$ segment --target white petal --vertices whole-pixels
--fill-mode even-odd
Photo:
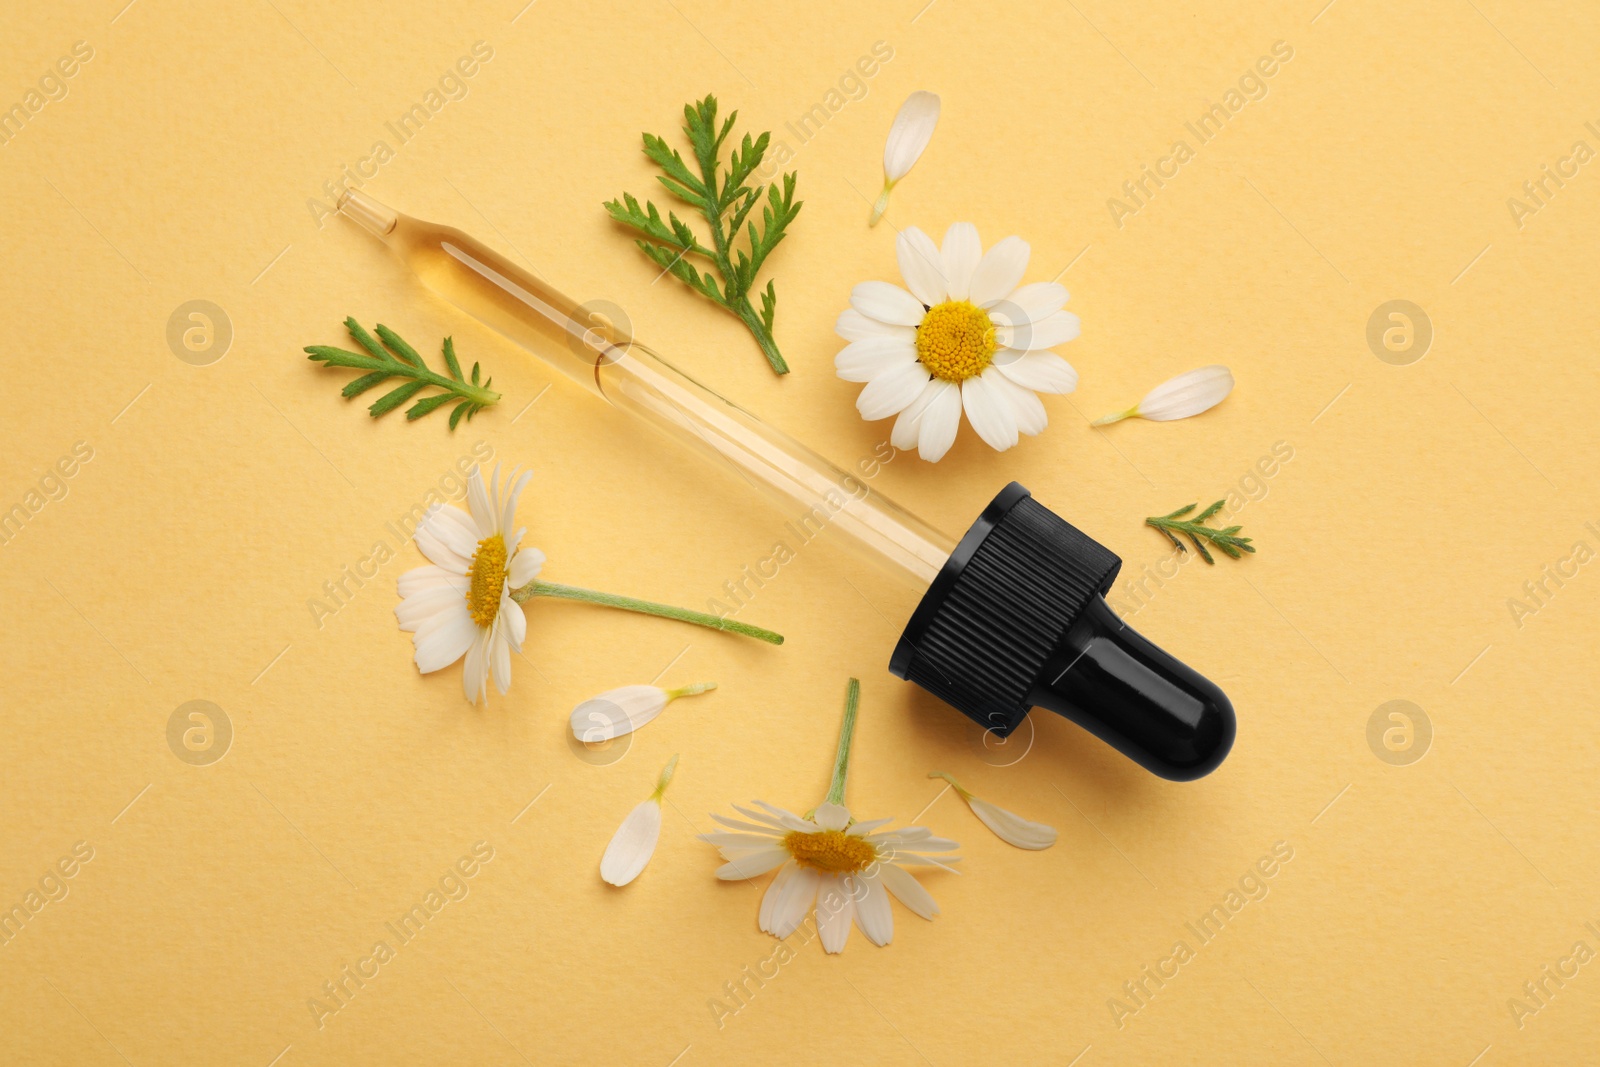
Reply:
[[[431,673],[453,664],[465,654],[476,639],[479,631],[462,603],[462,609],[458,614],[443,618],[438,625],[431,627],[425,632],[419,630],[415,638],[415,661],[420,673]]]
[[[913,342],[901,338],[880,337],[852,342],[835,356],[835,366],[838,377],[849,382],[866,383],[899,366],[917,362],[917,353]]]
[[[987,380],[987,370],[984,375],[965,380],[962,384],[962,402],[969,422],[982,440],[998,451],[1005,451],[1018,443],[1018,429],[1014,411],[1008,400]]]
[[[408,596],[394,610],[401,630],[408,632],[416,631],[425,623],[441,612],[465,610],[467,601],[461,591],[447,586],[441,586]]]
[[[631,685],[610,690],[577,705],[570,715],[570,725],[575,738],[586,743],[599,743],[627,734],[649,723],[663,711],[669,702],[666,690],[653,685]]]
[[[897,414],[916,400],[929,380],[929,375],[919,362],[914,361],[893,367],[868,383],[857,398],[856,405],[864,420],[874,421]]]
[[[841,952],[848,938],[854,911],[854,901],[847,888],[845,878],[836,875],[821,881],[817,900],[816,919],[819,936],[825,951],[834,954]]]
[[[508,569],[508,578],[512,588],[520,588],[538,576],[546,557],[542,551],[531,546],[518,548],[510,563]]]
[[[774,823],[742,821],[713,813],[709,816],[719,824],[734,830],[742,832],[752,832],[765,834],[772,838],[782,838],[788,831]]]
[[[419,525],[414,535],[414,540],[419,550],[433,563],[447,570],[465,575],[469,569],[476,546],[475,542],[463,553],[456,539],[450,532],[449,524],[431,524],[426,522]]]
[[[1057,840],[1057,831],[1048,825],[1033,822],[998,806],[971,796],[967,801],[974,814],[1001,839],[1017,847],[1030,850],[1040,850],[1048,848]]]
[[[509,595],[503,593],[497,618],[510,650],[520,653],[526,636],[526,619],[523,607],[511,599]]]
[[[865,281],[857,284],[852,290],[850,302],[853,308],[866,317],[888,324],[914,327],[920,324],[926,309],[913,295],[900,287],[887,282],[877,281]]]
[[[907,451],[917,446],[921,425],[921,420],[928,405],[945,389],[952,384],[939,379],[929,379],[916,399],[897,416],[890,438],[891,443],[895,449]]]
[[[489,634],[487,630],[479,629],[466,654],[463,666],[463,691],[469,702],[475,705],[482,698],[486,703],[488,678],[488,663],[487,646]]]
[[[491,672],[497,689],[501,695],[508,694],[511,682],[511,664],[510,660],[511,650],[504,633],[504,617],[497,617],[496,624],[489,640],[488,647]]]
[[[817,807],[813,814],[813,821],[824,830],[843,830],[850,824],[851,818],[849,810],[841,805],[825,802]]]
[[[437,504],[430,507],[419,526],[426,528],[459,555],[468,560],[473,556],[481,536],[476,533],[476,525],[469,514],[457,508]]]
[[[944,302],[948,294],[944,258],[930,237],[917,227],[908,227],[897,236],[896,247],[898,264],[903,278],[911,292],[922,304],[931,306]]]
[[[732,804],[735,810],[752,821],[764,824],[786,833],[791,829],[779,817],[738,805]]]
[[[615,886],[624,886],[636,878],[648,863],[656,847],[662,823],[661,809],[657,801],[649,798],[635,807],[623,821],[611,840],[601,860],[600,871],[602,879]]]
[[[716,877],[721,880],[744,880],[766,873],[789,859],[789,853],[781,847],[774,847],[757,850],[753,850],[727,862],[717,869]]]
[[[944,456],[955,441],[959,427],[962,407],[962,393],[954,383],[940,382],[945,388],[936,396],[922,416],[918,437],[918,451],[923,461],[936,462]]]
[[[1013,382],[996,367],[991,366],[984,371],[983,375],[996,392],[1008,400],[1015,415],[1020,434],[1035,435],[1043,431],[1048,426],[1048,416],[1043,404],[1035,393]]]
[[[504,502],[500,517],[500,528],[502,532],[513,529],[515,525],[515,513],[520,495],[533,476],[531,471],[522,472],[520,479],[515,470],[508,479]]]
[[[1007,378],[1019,385],[1035,391],[1056,394],[1070,393],[1075,389],[1079,376],[1070,364],[1055,353],[1046,351],[1028,352],[1006,348],[996,352],[993,365]]]
[[[807,832],[816,832],[821,829],[817,824],[784,809],[779,808],[757,799],[754,803],[777,819],[786,829]]]
[[[846,834],[850,836],[865,837],[878,828],[892,821],[891,817],[855,822],[846,829]]]
[[[797,868],[782,886],[781,895],[774,904],[768,923],[764,930],[781,939],[786,938],[797,929],[816,898],[821,875],[813,868]],[[778,888],[775,880],[773,890]]]
[[[793,879],[800,869],[796,863],[790,861],[783,865],[764,893],[758,917],[758,928],[764,932],[771,932],[774,926],[773,918],[776,907],[783,899],[787,884]]]
[[[862,875],[851,879],[851,888],[855,895],[855,905],[854,920],[856,925],[868,939],[878,946],[889,945],[893,934],[893,918],[887,891],[878,878]]]
[[[1031,252],[1030,246],[1018,236],[1008,236],[985,252],[972,274],[968,298],[971,303],[984,308],[997,304],[1016,289],[1026,270]]]
[[[1225,366],[1213,365],[1180,375],[1156,387],[1141,400],[1138,406],[1138,414],[1146,419],[1166,421],[1193,416],[1214,407],[1232,392],[1234,381],[1230,371]]]
[[[449,588],[463,596],[470,590],[470,581],[466,576],[435,565],[424,565],[407,571],[398,578],[398,593],[403,598],[439,588]]]
[[[923,918],[930,920],[940,913],[938,906],[926,889],[908,872],[897,866],[885,863],[879,865],[878,872],[881,883],[909,909]]]
[[[1068,290],[1055,282],[1039,282],[1019,287],[990,307],[991,318],[999,325],[1012,325],[1040,320],[1062,309],[1069,298]]]
[[[1048,349],[1075,339],[1080,335],[1080,325],[1078,317],[1073,312],[1059,311],[1036,321],[1011,325],[996,325],[996,341],[1004,347],[1028,351]]]
[[[980,238],[975,226],[970,223],[959,222],[951,225],[944,238],[941,251],[945,262],[945,276],[951,300],[966,300],[969,294],[972,275],[982,256]]]
[[[486,490],[480,469],[476,465],[468,477],[468,502],[472,517],[478,528],[478,536],[480,540],[495,533],[495,523],[496,515]]]
[[[912,326],[892,325],[870,318],[853,308],[848,308],[839,315],[835,328],[837,335],[848,341],[855,341],[883,337],[897,337],[913,343],[916,329]]]
[[[901,106],[890,129],[884,153],[884,168],[886,179],[891,182],[897,181],[909,172],[927,146],[936,126],[940,112],[940,98],[935,94],[925,91],[916,91],[911,94]]]

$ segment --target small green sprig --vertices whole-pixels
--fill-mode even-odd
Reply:
[[[1241,551],[1252,553],[1256,551],[1249,538],[1236,536],[1242,527],[1237,525],[1221,529],[1205,526],[1204,522],[1223,507],[1225,500],[1218,500],[1193,518],[1186,520],[1182,518],[1196,508],[1197,504],[1190,504],[1164,516],[1146,518],[1145,523],[1163,533],[1180,552],[1188,550],[1177,534],[1186,535],[1207,564],[1215,563],[1204,542],[1209,542],[1231,558],[1241,558]]]
[[[428,369],[419,353],[389,328],[379,323],[375,329],[381,344],[351,316],[344,323],[352,338],[365,350],[365,354],[328,346],[307,346],[308,358],[328,366],[358,369],[369,372],[344,385],[342,395],[350,399],[391,378],[411,379],[373,402],[367,410],[375,419],[407,403],[426,387],[436,387],[444,391],[418,400],[406,412],[407,421],[417,419],[449,403],[456,402],[448,423],[453,431],[464,415],[470,420],[476,412],[497,402],[502,395],[489,388],[493,378],[480,383],[480,365],[474,362],[469,381],[460,368],[451,336],[444,339],[442,349],[449,377]]]
[[[748,182],[761,163],[770,142],[770,131],[752,140],[748,133],[730,156],[726,173],[719,178],[720,153],[738,115],[734,110],[718,127],[716,97],[708,95],[704,100],[684,106],[684,132],[691,145],[698,174],[694,173],[679,153],[658,136],[643,134],[643,152],[665,172],[656,178],[674,196],[698,210],[711,227],[710,248],[672,211],[664,221],[656,205],[647,201],[643,206],[631,193],[603,205],[613,219],[641,234],[635,243],[647,257],[707,299],[739,318],[751,330],[775,373],[784,374],[789,369],[772,336],[776,297],[771,279],[760,294],[761,310],[758,314],[750,301],[757,274],[803,205],[794,200],[796,173],[783,174],[781,193],[777,184],[752,186]],[[722,283],[690,262],[693,256],[711,263]],[[764,198],[760,228],[747,217]],[[733,247],[743,235],[748,249]]]

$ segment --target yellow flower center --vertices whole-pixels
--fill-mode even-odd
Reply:
[[[506,577],[507,550],[503,537],[497,533],[480,541],[469,568],[470,588],[466,596],[472,620],[481,628],[488,628],[496,620]]]
[[[855,874],[865,869],[877,859],[877,850],[871,843],[860,837],[851,836],[841,831],[827,830],[813,833],[794,831],[785,836],[783,845],[799,865],[830,873]]]
[[[958,383],[981,374],[991,363],[997,348],[995,327],[985,311],[965,300],[945,302],[930,308],[916,331],[915,346],[921,363],[935,378]]]

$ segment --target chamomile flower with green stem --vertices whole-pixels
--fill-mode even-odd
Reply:
[[[723,881],[747,880],[777,869],[759,907],[759,929],[782,940],[798,929],[815,905],[816,927],[825,952],[842,952],[853,923],[875,945],[889,945],[893,935],[893,916],[888,897],[892,895],[918,916],[931,920],[940,909],[909,868],[949,869],[960,857],[946,855],[959,847],[955,841],[935,837],[928,829],[916,826],[885,830],[890,818],[857,821],[843,802],[860,696],[859,681],[850,679],[830,787],[823,802],[802,816],[758,800],[751,807],[733,806],[742,818],[710,815],[728,831],[699,835],[717,848],[725,861],[715,874]]]
[[[582,602],[686,622],[782,645],[782,635],[749,624],[683,608],[539,579],[545,556],[538,548],[520,545],[526,529],[514,526],[517,501],[533,474],[514,470],[502,486],[497,464],[487,489],[478,467],[468,475],[467,511],[435,503],[416,526],[414,542],[430,563],[402,574],[397,589],[403,601],[395,610],[401,630],[413,633],[416,666],[423,674],[436,672],[464,658],[463,689],[470,703],[486,700],[490,677],[503,696],[510,689],[512,652],[521,652],[526,635],[525,603],[537,597]]]

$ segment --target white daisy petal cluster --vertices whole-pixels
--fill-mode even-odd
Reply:
[[[808,819],[757,800],[753,809],[734,805],[743,819],[711,815],[729,831],[699,836],[717,847],[726,862],[715,873],[722,880],[744,880],[779,868],[763,899],[758,917],[761,930],[781,939],[795,932],[815,905],[816,926],[824,949],[831,954],[843,951],[852,923],[875,945],[887,945],[893,936],[893,918],[887,896],[891,894],[919,916],[930,920],[940,912],[931,895],[906,868],[936,867],[948,870],[960,857],[923,855],[952,852],[960,846],[921,827],[881,830],[889,818],[856,822],[842,804],[820,804]]]
[[[497,464],[487,489],[477,467],[468,476],[468,511],[434,504],[419,523],[413,537],[419,549],[432,563],[403,573],[397,587],[403,602],[395,609],[401,630],[413,633],[416,666],[423,674],[440,670],[465,657],[462,686],[469,702],[486,701],[490,675],[502,696],[510,689],[510,653],[520,652],[527,628],[523,607],[511,598],[511,591],[535,579],[546,557],[538,548],[519,546],[525,528],[513,528],[518,498],[533,474],[513,470],[502,488]]]
[[[977,229],[968,222],[951,225],[939,247],[917,227],[906,228],[897,239],[898,264],[907,289],[879,280],[859,283],[851,293],[851,308],[840,314],[835,331],[850,343],[834,361],[839,378],[864,384],[856,408],[868,422],[898,415],[890,442],[902,451],[915,447],[924,460],[938,461],[954,443],[963,410],[976,433],[1000,452],[1016,445],[1020,434],[1034,435],[1044,430],[1049,419],[1037,393],[1069,394],[1077,385],[1078,373],[1051,349],[1079,336],[1079,317],[1063,309],[1070,294],[1053,281],[1020,285],[1030,258],[1030,245],[1016,237],[1007,237],[984,253]]]

